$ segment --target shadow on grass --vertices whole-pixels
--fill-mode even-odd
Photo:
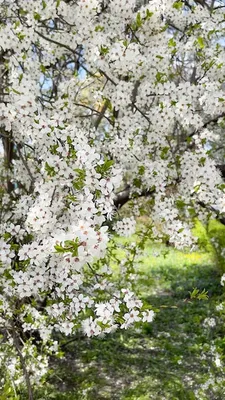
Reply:
[[[205,318],[212,317],[215,313],[215,307],[222,295],[219,275],[212,266],[195,266],[184,268],[165,267],[159,267],[149,271],[149,280],[141,279],[140,284],[147,302],[160,311],[156,313],[155,321],[151,324],[144,324],[141,329],[117,332],[104,338],[96,338],[89,340],[75,340],[66,347],[65,359],[53,363],[54,375],[50,383],[54,385],[54,391],[51,398],[58,400],[67,399],[102,400],[106,399],[119,400],[145,400],[149,399],[160,400],[192,400],[196,399],[219,400],[225,398],[224,390],[220,385],[217,390],[207,383],[210,377],[218,381],[223,378],[223,371],[216,367],[211,350],[211,345],[213,341],[223,337],[224,333],[222,324],[219,320],[214,328],[205,329],[203,325]],[[195,287],[208,290],[209,300],[190,302],[189,292]],[[158,281],[156,291],[153,281]]]

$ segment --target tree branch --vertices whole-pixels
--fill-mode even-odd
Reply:
[[[197,205],[198,204],[203,208],[212,212],[216,214],[217,218],[216,219],[223,225],[225,225],[225,217],[221,217],[220,212],[213,207],[213,206],[205,204],[205,203],[201,201],[197,201]]]
[[[12,329],[13,342],[19,357],[23,372],[24,377],[26,382],[26,384],[28,391],[28,399],[30,400],[34,400],[33,394],[33,390],[31,385],[29,373],[27,370],[25,359],[22,354],[19,339],[16,333],[14,325]]]
[[[119,192],[114,200],[114,206],[118,209],[120,208],[129,201],[134,199],[131,196],[131,190],[130,186],[127,186],[123,191]],[[149,189],[151,190],[144,189],[138,196],[138,198],[143,197],[145,197],[153,195],[155,191],[155,189]]]
[[[22,154],[21,150],[20,149],[20,145],[18,145],[17,148],[18,152],[23,164],[24,164],[25,167],[31,180],[31,185],[29,191],[29,193],[32,189],[34,184],[34,178],[28,165],[25,159]]]
[[[192,137],[203,129],[207,127],[210,123],[214,123],[218,122],[219,119],[225,117],[225,112],[224,112],[220,114],[219,115],[214,117],[207,121],[199,128],[188,135],[188,138],[191,138]]]
[[[97,129],[102,119],[105,118],[112,124],[112,120],[111,122],[108,117],[105,116],[105,113],[110,103],[111,102],[107,99],[106,99],[104,104],[96,120],[93,125],[95,129],[96,128]]]
[[[91,111],[95,114],[98,115],[97,121],[95,122],[94,127],[96,127],[97,128],[99,124],[102,119],[103,118],[107,119],[110,124],[113,125],[113,123],[106,115],[105,117],[105,112],[109,104],[109,100],[106,100],[106,101],[101,111],[96,110],[91,107],[84,104],[78,103],[74,103],[76,106],[85,108]]]

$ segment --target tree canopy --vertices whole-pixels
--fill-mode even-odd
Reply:
[[[130,277],[135,271],[135,261],[148,238],[166,242],[178,248],[195,248],[198,244],[192,230],[197,217],[204,225],[213,218],[225,223],[225,175],[224,152],[225,102],[225,51],[224,47],[225,5],[223,1],[159,0],[146,1],[124,0],[51,0],[47,1],[1,0],[0,6],[0,101],[2,150],[1,189],[0,321],[2,337],[2,368],[19,384],[25,379],[32,400],[32,382],[38,383],[48,369],[48,356],[59,351],[54,332],[69,335],[81,330],[89,337],[129,328],[133,323],[153,320],[154,310],[147,308],[135,293],[135,283]],[[121,283],[116,285],[108,262],[114,250],[113,232],[126,236],[135,233],[136,217],[147,212],[147,206],[152,222],[140,234],[136,243],[127,249],[127,261],[120,267]],[[126,202],[132,205],[131,215],[121,219],[120,212]]]

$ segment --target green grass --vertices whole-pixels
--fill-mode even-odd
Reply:
[[[194,235],[198,237],[198,241],[201,248],[211,253],[216,264],[218,269],[221,273],[225,273],[225,251],[224,253],[225,245],[225,226],[217,220],[210,220],[206,227],[201,224],[200,221],[196,221],[195,227],[193,231]],[[215,242],[212,245],[212,239]]]
[[[103,338],[83,339],[77,338],[66,347],[65,359],[58,361],[52,360],[53,375],[47,384],[44,393],[37,395],[37,399],[74,400],[180,400],[220,400],[225,399],[224,370],[216,367],[210,347],[213,343],[217,343],[221,350],[221,355],[225,357],[224,322],[215,310],[216,304],[225,298],[220,283],[220,274],[210,253],[198,252],[190,254],[181,252],[159,245],[148,244],[141,259],[139,279],[137,283],[142,298],[155,308],[159,310],[153,323],[146,323],[141,328],[116,332]],[[190,292],[196,287],[200,290],[206,289],[210,299],[200,301],[196,300],[190,301]],[[216,327],[205,329],[203,325],[204,319],[216,315]],[[118,239],[118,247],[117,256],[122,259],[125,255],[119,245],[125,242]],[[208,385],[209,378],[217,384]],[[155,256],[155,251],[160,252],[160,256]]]

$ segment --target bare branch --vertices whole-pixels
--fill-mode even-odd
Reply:
[[[105,116],[105,113],[110,103],[110,102],[107,98],[100,112],[99,113],[98,117],[94,123],[94,128],[96,128],[97,129],[102,119],[105,118],[112,124],[112,121],[108,120],[110,119]]]
[[[222,113],[214,117],[207,121],[199,128],[188,135],[188,138],[190,138],[194,136],[196,134],[202,131],[202,129],[206,128],[210,123],[214,123],[218,122],[219,119],[225,117],[225,112]]]
[[[85,108],[91,111],[95,114],[99,116],[99,122],[96,127],[95,124],[96,129],[102,119],[103,118],[107,119],[110,124],[113,125],[113,122],[106,116],[105,115],[105,111],[109,104],[109,101],[107,100],[101,111],[96,110],[91,107],[81,103],[74,103],[76,106]],[[105,110],[104,108],[105,106]]]
[[[114,206],[118,209],[120,208],[129,201],[132,200],[130,186],[127,186],[122,192],[118,193],[114,201]],[[150,190],[144,189],[138,196],[138,198],[143,197],[145,197],[153,195],[155,193],[155,189],[148,189]]]
[[[31,180],[31,186],[29,192],[32,188],[34,183],[34,178],[32,174],[28,164],[24,157],[23,157],[22,153],[20,149],[20,145],[18,145],[17,148],[19,155],[27,171],[29,176],[30,176]]]

